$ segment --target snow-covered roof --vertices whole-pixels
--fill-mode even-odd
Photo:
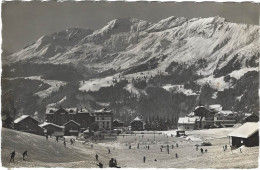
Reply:
[[[72,122],[79,126],[80,126],[80,124],[73,120],[69,120],[71,121],[66,122],[63,126],[67,125],[68,123]]]
[[[30,116],[31,115],[23,115],[20,117],[15,120],[14,119],[14,123],[18,123],[27,118],[30,117],[36,121],[38,122],[40,121],[38,121]]]
[[[89,110],[85,108],[82,108],[78,110],[78,113],[90,113],[90,111]]]
[[[248,122],[244,124],[243,125],[236,129],[227,136],[230,136],[243,138],[247,138],[254,134],[255,132],[259,131],[259,123],[257,122]]]
[[[52,123],[45,122],[42,124],[38,126],[43,127],[50,125],[60,128],[64,128],[64,126],[60,126]]]
[[[245,117],[248,117],[252,115],[252,113],[245,113]]]
[[[47,108],[46,110],[46,114],[52,114],[58,110],[57,108]]]
[[[131,123],[135,121],[139,121],[143,122],[144,121],[137,116],[134,120],[129,123]]]
[[[77,108],[47,108],[46,110],[46,114],[53,114],[59,110],[62,109],[66,112],[68,112],[70,114],[76,114],[77,112]]]
[[[66,108],[65,110],[70,114],[76,114],[77,112],[77,108]]]
[[[228,110],[223,110],[215,114],[215,116],[221,115],[222,116],[230,116],[232,114],[234,115],[232,116],[237,115],[237,112],[235,112]]]
[[[94,113],[112,113],[112,111],[110,110],[105,109],[107,108],[103,108],[99,110],[94,111],[96,112]]]
[[[195,124],[195,123],[198,118],[196,117],[179,117],[178,123],[181,124]]]
[[[209,105],[209,109],[212,110],[217,111],[218,112],[222,110],[222,106],[219,104],[215,104],[213,105]]]

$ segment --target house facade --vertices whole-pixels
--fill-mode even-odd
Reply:
[[[201,117],[205,118],[205,125],[206,126],[202,127],[202,124],[200,124],[199,128],[204,128],[204,127],[207,128],[214,124],[214,116],[216,112],[216,110],[212,109],[208,109],[204,106],[197,106],[193,112],[194,112],[194,116]]]
[[[131,131],[141,131],[145,129],[145,122],[141,119],[138,117],[137,117],[132,121],[130,122],[131,126]]]
[[[240,146],[244,145],[248,147],[259,146],[259,123],[257,122],[248,122],[244,124],[243,125],[236,129],[228,135],[228,136],[232,138],[232,146],[240,147]]]
[[[43,124],[39,125],[41,127],[45,129],[45,133],[49,135],[59,136],[63,136],[64,134],[64,126],[60,126],[52,123],[44,122]],[[58,134],[60,135],[57,135]]]
[[[103,129],[110,130],[112,129],[113,115],[112,111],[110,110],[108,110],[104,108],[100,110],[98,110],[94,112],[95,122],[97,122],[99,129],[101,130]]]
[[[244,118],[243,120],[244,124],[246,122],[258,122],[259,120],[259,116],[255,114],[244,114]]]
[[[91,127],[94,122],[97,122],[99,130],[100,129],[104,129],[108,130],[112,129],[113,113],[111,110],[107,110],[106,108],[99,110],[91,112],[85,108],[78,109],[76,108],[65,108],[59,107],[61,108],[48,108],[46,111],[46,120],[47,122],[55,124],[61,126],[63,125],[71,120],[75,121],[76,123],[80,124],[80,128],[86,129],[90,127]]]
[[[226,110],[222,110],[220,111],[214,115],[214,123],[217,125],[223,125],[227,127],[232,127],[237,123],[238,119],[238,114],[235,112]]]
[[[117,119],[116,119],[114,120],[113,121],[113,128],[124,127],[124,122],[121,121]]]
[[[39,125],[39,121],[33,118],[29,115],[24,115],[20,117],[15,120],[14,121],[14,129],[20,131],[31,133],[39,135],[44,135],[44,129],[41,127],[37,125]]]
[[[185,131],[193,130],[198,129],[200,129],[200,118],[196,116],[194,117],[180,117],[178,121],[178,130]],[[205,119],[204,117],[201,122],[202,126],[201,128],[204,128],[205,124],[206,124]]]
[[[75,120],[71,120],[69,121],[63,125],[65,129],[64,128],[65,132],[65,136],[78,136],[78,135],[80,131],[80,124],[74,121]]]

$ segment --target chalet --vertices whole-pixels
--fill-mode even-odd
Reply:
[[[29,115],[24,115],[20,117],[15,120],[14,121],[14,129],[20,131],[36,134],[40,135],[44,135],[44,129],[42,127],[38,126],[39,122],[39,121],[33,118]]]
[[[200,128],[200,122],[200,118],[196,116],[194,117],[180,117],[178,121],[178,130],[183,131],[198,129]],[[202,126],[201,128],[205,128],[204,127],[206,123],[205,122],[205,118],[203,118],[202,121]]]
[[[41,127],[45,129],[46,129],[46,134],[51,135],[57,136],[54,134],[59,134],[59,136],[65,135],[64,134],[64,126],[60,126],[52,123],[44,122],[43,124],[39,125]]]
[[[141,119],[138,117],[136,117],[131,123],[130,121],[131,126],[131,130],[134,131],[141,131],[145,129],[145,122]]]
[[[46,113],[46,121],[57,125],[61,126],[70,120],[76,120],[76,118],[77,108],[69,108],[65,109],[61,107],[59,109],[55,108],[47,108]]]
[[[246,122],[258,122],[259,120],[259,116],[255,114],[251,114],[245,113],[247,114],[244,114],[243,122],[245,123]]]
[[[233,127],[237,122],[238,118],[238,114],[235,112],[227,110],[222,110],[220,111],[214,115],[214,124],[219,125],[217,126],[221,125],[227,127]]]
[[[113,122],[113,128],[123,127],[124,126],[124,122],[119,121],[121,120],[115,119]]]
[[[214,109],[207,109],[206,107],[202,106],[197,106],[194,111],[193,110],[195,116],[197,116],[201,118],[205,118],[205,126],[204,126],[205,128],[209,127],[214,124],[214,116],[217,111]],[[201,122],[199,128],[203,128]]]
[[[248,147],[257,146],[259,146],[259,123],[257,122],[248,122],[244,124],[243,125],[236,129],[228,135],[228,136],[232,138],[232,146],[240,147],[240,146],[244,145]]]
[[[68,136],[78,136],[80,129],[80,124],[74,121],[75,120],[71,120],[69,121],[63,125],[65,129],[65,135]]]

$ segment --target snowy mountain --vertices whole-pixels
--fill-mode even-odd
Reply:
[[[127,93],[124,97],[117,95],[117,99],[134,96],[139,101],[151,97],[150,89],[157,88],[164,91],[167,96],[173,92],[184,95],[183,104],[185,109],[188,113],[198,100],[202,100],[206,84],[209,92],[204,98],[205,105],[216,102],[224,104],[222,93],[227,94],[227,90],[239,88],[239,92],[234,94],[233,100],[239,96],[239,101],[226,103],[228,109],[243,102],[242,98],[244,90],[247,95],[253,93],[254,89],[249,89],[241,80],[251,78],[253,82],[246,83],[258,83],[258,70],[260,46],[259,39],[259,26],[226,22],[224,18],[217,17],[188,19],[181,17],[170,17],[154,23],[132,18],[120,18],[111,21],[101,29],[94,30],[74,28],[44,36],[32,44],[13,54],[3,58],[3,63],[5,70],[3,77],[15,77],[22,69],[21,65],[25,64],[30,68],[35,67],[32,72],[28,71],[22,76],[20,72],[19,77],[42,76],[49,78],[44,71],[39,72],[36,68],[46,68],[48,64],[49,76],[54,67],[73,66],[73,77],[78,74],[83,77],[73,81],[79,82],[76,93],[88,93],[75,95],[82,105],[89,105],[95,103],[93,107],[98,107],[98,103],[104,103],[113,109],[120,115],[124,112],[132,113],[149,112],[143,108],[134,109],[129,107],[117,106],[123,99],[119,101],[114,105],[105,99],[97,99],[99,95],[106,94],[106,89],[112,88],[125,81],[116,92]],[[163,113],[169,115],[172,110],[184,110],[177,106],[172,106],[170,101]],[[252,112],[257,109],[252,107],[256,103],[245,103],[250,106],[245,111]],[[52,80],[65,80],[55,75],[57,71],[53,71]],[[66,96],[61,96],[54,101],[50,103],[56,103]],[[182,88],[175,88],[176,85],[182,85]],[[65,79],[71,75],[66,73]],[[193,94],[187,99],[188,94]],[[69,102],[69,97],[65,99]]]

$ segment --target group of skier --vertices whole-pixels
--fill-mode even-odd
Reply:
[[[10,153],[10,158],[9,162],[14,162],[15,154],[16,156],[15,149],[14,151]],[[24,151],[22,155],[23,155],[23,159],[24,161],[26,156],[28,159],[28,153],[27,155],[28,151],[26,151],[28,150]]]

